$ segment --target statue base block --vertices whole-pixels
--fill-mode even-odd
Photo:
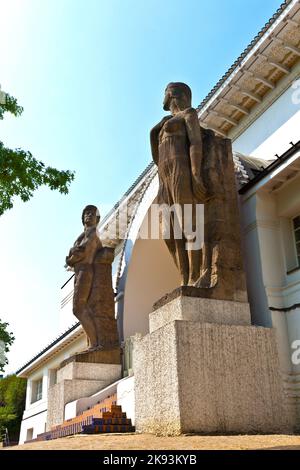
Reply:
[[[48,398],[47,430],[56,425],[62,424],[65,418],[65,405],[70,402],[93,394],[103,389],[121,378],[121,364],[116,364],[89,362],[80,362],[76,360],[63,365],[60,368],[57,372],[57,383],[49,387]]]
[[[91,351],[87,350],[79,353],[77,353],[63,361],[60,365],[61,368],[68,364],[73,362],[84,363],[93,363],[98,364],[96,363],[109,364],[121,364],[121,350],[118,346],[117,348],[106,349],[102,349]]]
[[[222,434],[278,433],[288,433],[294,431],[295,417],[291,415],[286,405],[280,373],[275,333],[274,329],[244,325],[236,325],[211,323],[181,319],[174,319],[173,304],[171,302],[154,313],[157,318],[151,320],[152,332],[134,342],[133,365],[135,377],[136,428],[138,432],[166,435],[177,435],[183,433]],[[183,317],[192,314],[192,309],[187,313],[184,307],[181,313]],[[170,309],[168,322],[165,322],[168,308]],[[216,308],[214,300],[211,311]],[[162,318],[159,326],[159,313]],[[205,316],[203,312],[195,315]]]
[[[162,297],[153,305],[153,309],[156,310],[178,297],[182,297],[199,298],[215,300],[231,301],[243,303],[248,303],[247,294],[245,290],[238,290],[234,293],[230,290],[227,291],[217,286],[213,288],[203,288],[191,286],[181,286],[176,288],[172,291],[166,294]]]
[[[149,314],[149,327],[150,333],[165,325],[171,321],[180,320],[197,321],[201,323],[210,323],[251,326],[251,320],[250,307],[248,302],[236,302],[232,301],[201,298],[194,296],[180,295],[173,298],[167,303],[162,303],[161,307]]]

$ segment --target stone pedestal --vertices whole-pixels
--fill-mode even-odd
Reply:
[[[251,317],[249,303],[220,300],[216,300],[201,298],[182,296],[178,296],[168,303],[153,311],[149,316],[149,329],[150,333],[172,321],[179,320],[195,321],[203,323],[211,323],[235,325],[251,325]]]
[[[112,364],[79,362],[74,360],[70,362],[63,363],[61,368],[57,372],[57,383],[49,388],[48,395],[47,430],[50,430],[52,426],[60,424],[64,421],[64,415],[65,405],[69,402],[95,393],[121,378],[121,364]]]
[[[121,350],[119,346],[115,348],[107,349],[101,349],[93,351],[89,351],[89,350],[78,353],[75,354],[63,361],[60,365],[61,368],[68,364],[72,362],[79,363],[86,363],[95,364],[93,363],[102,364],[121,364]]]
[[[293,430],[293,418],[287,412],[280,373],[274,329],[250,326],[248,305],[226,302],[204,299],[195,299],[177,298],[158,309],[150,315],[150,334],[136,341],[134,347],[135,396],[136,402],[136,431],[166,435],[176,435],[182,433],[225,434],[244,433],[285,433]]]

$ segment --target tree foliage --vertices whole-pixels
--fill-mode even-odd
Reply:
[[[15,116],[17,116],[16,117],[21,115],[23,111],[23,107],[19,106],[17,102],[16,98],[13,97],[6,93],[5,99],[4,102],[0,102],[0,119],[2,120],[5,112],[9,112]]]
[[[25,406],[26,386],[26,380],[19,378],[15,375],[11,375],[0,380],[0,441],[3,436],[6,429],[8,430],[9,437],[11,441],[17,441],[20,429],[20,426],[22,418],[22,414]],[[0,321],[0,346],[4,346],[0,352],[0,371],[3,371],[8,361],[6,355],[15,338],[12,333],[8,331],[8,323]]]
[[[11,441],[17,441],[19,434],[23,411],[25,407],[26,391],[26,380],[18,377],[14,374],[0,380],[0,435],[4,435],[4,430],[8,429],[9,437]]]
[[[10,346],[11,346],[15,339],[15,338],[12,333],[8,331],[8,323],[4,322],[3,323],[0,318],[0,372],[3,372],[4,370],[5,365],[8,363],[7,356],[6,356],[9,351]]]
[[[42,185],[46,185],[52,190],[58,190],[60,193],[67,194],[69,186],[74,178],[74,173],[68,170],[64,171],[57,170],[57,169],[46,165],[32,156],[31,152],[20,149],[8,149],[0,140],[0,216],[7,210],[13,208],[14,197],[20,197],[23,202],[27,201],[33,196],[33,192]],[[0,121],[3,117],[5,112],[9,112],[15,116],[20,116],[23,111],[23,107],[19,106],[16,99],[10,95],[6,94],[5,100],[0,105]]]

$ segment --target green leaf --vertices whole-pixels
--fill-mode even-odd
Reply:
[[[68,194],[69,186],[74,179],[74,173],[68,170],[62,171],[45,165],[45,163],[34,158],[30,152],[19,149],[10,149],[5,147],[0,140],[0,215],[13,207],[15,197],[19,197],[23,202],[27,202],[32,197],[34,192],[42,185],[46,185],[52,190],[57,190],[62,194]],[[23,107],[19,106],[16,99],[8,94],[6,94],[6,99],[4,104],[0,104],[0,119],[3,119],[4,112],[9,112],[16,116],[20,116],[23,111]]]

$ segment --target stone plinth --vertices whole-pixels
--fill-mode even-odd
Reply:
[[[73,361],[64,365],[57,371],[57,383],[49,388],[48,397],[47,430],[56,425],[61,424],[64,420],[64,415],[65,405],[69,402],[95,393],[121,378],[121,364],[82,363]]]
[[[95,351],[91,351],[87,350],[73,355],[65,360],[61,363],[60,367],[63,367],[71,362],[97,364],[121,364],[121,349],[118,347],[110,349],[100,349]]]
[[[156,310],[178,297],[189,297],[206,299],[217,300],[230,301],[243,303],[247,303],[248,299],[246,292],[242,290],[238,291],[231,297],[228,292],[226,293],[215,290],[211,288],[203,288],[191,286],[181,286],[176,288],[172,291],[165,294],[165,295],[155,302],[152,309]]]
[[[273,329],[243,325],[229,325],[197,321],[171,320],[173,313],[169,312],[169,322],[165,322],[167,305],[161,309],[162,318],[160,328],[158,317],[152,318],[152,332],[134,343],[134,358],[136,417],[136,428],[139,432],[175,435],[182,433],[224,434],[241,433],[284,433],[292,431],[294,424],[294,417],[287,412],[280,373],[275,334]],[[201,319],[207,314],[197,312],[193,314]],[[192,308],[182,314],[193,316]],[[156,311],[154,315],[159,316],[160,311]],[[173,310],[171,301],[169,307]],[[243,318],[246,322],[246,313]]]
[[[163,305],[149,315],[149,327],[150,333],[172,321],[179,320],[197,321],[201,323],[212,323],[250,326],[251,322],[250,308],[248,303],[222,300],[218,300],[187,296],[178,296],[169,302]]]
[[[74,380],[78,379],[83,380],[100,380],[105,382],[112,383],[120,372],[120,365],[87,363],[71,362],[58,370],[57,375],[57,383],[60,383],[64,380]]]

